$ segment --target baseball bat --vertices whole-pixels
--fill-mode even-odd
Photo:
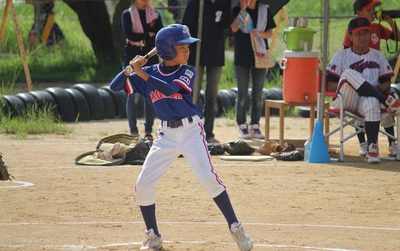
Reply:
[[[154,48],[145,55],[144,56],[145,59],[148,59],[152,57],[157,54],[157,50],[155,46]],[[130,65],[129,65],[126,67],[126,71],[127,69],[130,75],[133,71],[133,67]]]
[[[155,46],[154,48],[143,57],[146,59],[148,59],[157,54],[157,50]]]

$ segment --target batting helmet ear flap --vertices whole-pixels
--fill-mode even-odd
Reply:
[[[157,55],[158,53],[159,57],[165,60],[172,60],[176,55],[177,54],[174,48],[173,47],[167,40],[163,39],[159,39],[156,43],[157,51]]]

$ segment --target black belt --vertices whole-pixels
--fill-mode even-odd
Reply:
[[[186,120],[187,119],[188,122],[191,123],[193,122],[193,118],[191,117],[185,117],[187,118],[173,120],[166,121],[162,121],[162,124],[167,126],[168,127],[173,128],[177,128],[181,126],[183,126],[183,120]]]

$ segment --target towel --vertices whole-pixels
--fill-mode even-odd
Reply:
[[[268,5],[263,4],[259,4],[258,9],[258,14],[257,25],[256,29],[260,32],[264,32],[265,29],[267,24],[268,18]],[[252,39],[255,39],[255,49],[256,53],[260,56],[264,56],[267,52],[265,40],[259,36],[256,36]]]
[[[140,16],[137,8],[135,5],[131,5],[131,6],[129,9],[132,21],[132,31],[135,33],[144,33],[143,27],[141,23]],[[148,5],[145,6],[146,19],[146,23],[150,23],[158,18],[158,14],[154,8]]]
[[[268,18],[268,5],[264,4],[259,4],[258,13],[257,26],[257,30],[261,32],[263,32],[264,31],[267,24]]]
[[[269,52],[269,50],[267,50],[265,40],[261,37],[256,35],[250,34],[252,45],[255,55],[255,67],[258,68],[269,68],[274,67],[275,63]],[[258,11],[257,27],[256,28],[258,32],[264,32],[267,26],[268,18],[268,5],[263,4],[259,4]]]

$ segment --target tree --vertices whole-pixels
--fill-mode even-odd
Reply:
[[[121,17],[123,10],[128,9],[131,4],[131,0],[119,0],[119,1],[116,5],[114,11],[112,27],[112,34],[113,38],[114,48],[116,48],[116,53],[120,56],[121,64],[123,64],[123,57],[125,41],[125,35],[122,30],[120,24],[121,26]]]
[[[96,57],[99,68],[101,71],[103,65],[108,67],[112,64],[116,68],[109,70],[121,69],[121,64],[123,56],[124,36],[120,28],[120,18],[123,10],[129,7],[130,3],[130,0],[119,0],[115,8],[113,19],[113,23],[110,22],[111,19],[104,0],[99,0],[95,1],[91,0],[63,0],[69,7],[75,11],[78,16],[81,25],[84,32],[91,42],[94,53]]]

